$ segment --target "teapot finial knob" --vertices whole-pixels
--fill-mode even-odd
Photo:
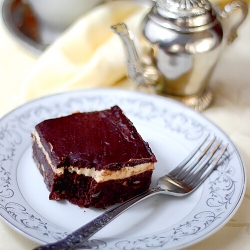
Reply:
[[[176,9],[190,11],[196,9],[211,9],[211,5],[209,1],[207,0],[157,0],[156,3],[157,6],[162,9]]]
[[[169,28],[183,32],[190,32],[188,31],[194,32],[193,28],[194,29],[206,29],[217,21],[216,18],[216,14],[209,1],[207,0],[157,0],[154,7],[153,11],[149,14],[152,19],[160,25]]]

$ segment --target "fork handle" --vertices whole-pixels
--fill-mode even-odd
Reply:
[[[156,188],[153,188],[138,195],[120,204],[115,207],[110,209],[104,213],[70,234],[65,238],[57,242],[37,247],[33,250],[47,250],[51,249],[56,250],[70,250],[86,241],[97,232],[118,216],[131,207],[140,201],[152,195],[160,192],[160,190]]]

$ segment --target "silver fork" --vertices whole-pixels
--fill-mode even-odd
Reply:
[[[228,144],[219,150],[220,146],[222,145],[222,141],[216,142],[216,137],[213,138],[205,147],[201,152],[199,152],[201,148],[209,138],[209,134],[202,142],[202,143],[195,148],[178,166],[166,175],[159,178],[156,187],[150,189],[115,207],[110,209],[104,213],[77,230],[70,234],[65,238],[57,242],[45,245],[35,248],[37,250],[53,249],[62,250],[69,250],[87,241],[88,239],[123,212],[140,201],[155,194],[163,194],[181,197],[189,194],[196,190],[212,172],[228,147]]]

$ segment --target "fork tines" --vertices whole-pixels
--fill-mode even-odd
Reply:
[[[200,150],[210,136],[210,134],[208,134],[201,144],[197,147],[179,164],[177,168],[170,172],[169,175],[193,189],[200,185],[208,176],[214,169],[226,150],[228,146],[228,144],[221,148],[223,141],[221,140],[217,141],[215,135],[200,153]]]

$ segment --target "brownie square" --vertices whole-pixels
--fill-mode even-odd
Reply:
[[[143,140],[130,120],[124,114],[118,106],[114,106],[107,110],[81,113],[75,113],[68,116],[46,120],[36,125],[32,134],[33,142],[32,146],[33,150],[33,157],[40,172],[43,176],[47,187],[50,192],[49,199],[54,200],[59,200],[66,199],[72,203],[82,207],[87,207],[91,206],[102,208],[124,201],[148,189],[151,182],[151,178],[156,158],[152,152],[147,142]]]

